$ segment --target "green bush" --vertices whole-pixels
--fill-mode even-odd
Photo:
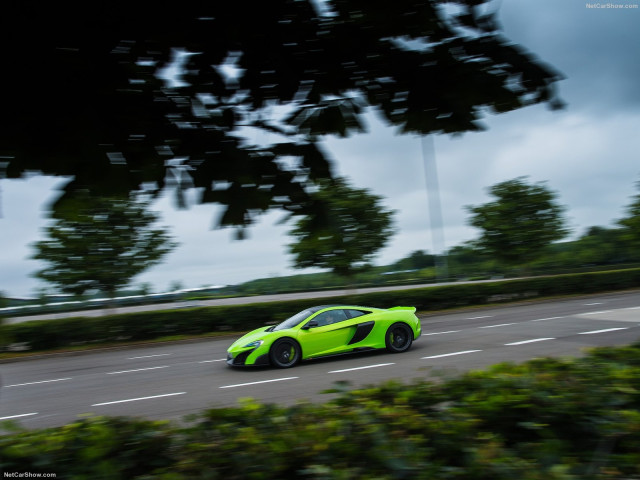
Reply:
[[[174,440],[166,422],[153,422],[128,418],[102,418],[96,417],[73,423],[59,428],[36,431],[22,431],[0,437],[0,472],[56,473],[56,478],[97,479],[117,479],[140,478],[157,469],[170,467],[175,462],[168,453]]]
[[[7,472],[55,472],[58,478],[81,479],[262,479],[362,479],[509,480],[640,479],[640,344],[627,347],[601,348],[580,359],[539,359],[519,365],[502,364],[443,382],[387,383],[344,392],[325,404],[302,403],[291,407],[264,405],[246,399],[239,407],[207,410],[185,425],[120,418],[91,418],[58,428],[15,432],[0,437],[0,470]]]

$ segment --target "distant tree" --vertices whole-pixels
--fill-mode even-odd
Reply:
[[[153,285],[149,282],[143,282],[138,285],[137,292],[138,290],[138,295],[144,295],[142,296],[150,295],[153,291]]]
[[[4,346],[5,344],[9,343],[9,337],[6,333],[3,327],[4,321],[4,316],[0,310],[0,347]],[[4,292],[0,291],[0,308],[4,308],[8,303],[5,296]],[[0,385],[1,383],[1,377],[0,379]]]
[[[603,265],[619,263],[628,260],[628,251],[625,241],[625,233],[624,229],[618,228],[608,228],[597,226],[592,226],[576,242],[572,242],[571,247],[568,253],[573,257],[573,261],[585,265]]]
[[[313,267],[326,268],[346,279],[351,279],[355,273],[369,266],[369,262],[388,241],[393,234],[392,220],[393,212],[384,208],[380,197],[370,193],[365,189],[352,188],[344,179],[339,178],[332,181],[321,181],[319,190],[313,194],[313,201],[324,204],[322,210],[328,212],[325,219],[310,215],[300,217],[289,234],[296,240],[289,245],[289,251],[294,257],[294,267],[299,268]]]
[[[626,207],[627,216],[618,222],[623,228],[623,237],[629,245],[632,252],[636,252],[635,255],[636,259],[640,257],[640,230],[640,193],[639,193],[632,197],[632,202]],[[640,181],[635,184],[640,192]]]
[[[177,292],[184,289],[184,285],[182,281],[178,280],[172,280],[169,286],[169,292]]]
[[[402,133],[459,133],[485,129],[482,120],[487,113],[503,113],[541,102],[555,108],[560,105],[555,88],[562,75],[504,35],[491,0],[423,0],[399,2],[288,0],[241,0],[161,2],[145,0],[115,0],[100,3],[64,1],[34,2],[13,1],[3,2],[1,99],[4,123],[0,133],[0,173],[14,179],[37,172],[68,178],[62,201],[88,188],[95,195],[121,194],[147,186],[201,189],[200,201],[223,205],[219,224],[245,226],[270,207],[311,214],[318,204],[309,199],[317,178],[331,178],[330,160],[319,144],[323,135],[346,136],[366,130],[363,114],[372,110]],[[270,145],[256,145],[256,133],[269,133]],[[178,81],[168,82],[164,75],[168,66],[174,66]]]
[[[464,244],[452,247],[447,254],[450,274],[454,276],[463,277],[478,275],[485,275],[496,271],[497,262],[490,257],[485,252],[480,249],[475,247],[474,242],[465,242]]]
[[[62,292],[79,295],[91,290],[98,290],[110,297],[114,296],[117,289],[127,285],[133,277],[159,262],[176,244],[172,242],[166,229],[152,226],[157,220],[157,215],[149,211],[149,200],[132,197],[94,197],[84,193],[81,201],[71,201],[57,211],[55,222],[46,228],[46,239],[33,244],[36,251],[32,258],[47,262],[49,266],[37,272],[35,276],[59,287]]]
[[[39,304],[42,305],[46,305],[48,302],[49,289],[46,287],[40,286],[35,289],[35,294]]]
[[[565,227],[564,208],[556,202],[556,195],[542,183],[530,185],[525,182],[525,176],[512,180],[506,181],[493,186],[488,190],[495,200],[480,206],[466,206],[467,210],[472,214],[469,224],[483,231],[476,245],[495,258],[510,265],[524,265],[541,255],[550,244],[565,237],[569,233]]]
[[[1,309],[7,307],[8,303],[8,301],[6,295],[3,291],[0,291],[0,308]],[[2,323],[3,314],[2,313],[0,309],[0,311],[0,327]]]
[[[425,268],[433,267],[435,263],[435,257],[422,250],[412,251],[408,256],[397,261],[390,267],[394,270],[417,270]]]

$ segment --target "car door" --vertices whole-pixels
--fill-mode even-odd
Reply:
[[[358,320],[349,316],[345,310],[341,309],[335,309],[322,312],[308,320],[318,324],[301,330],[298,337],[303,349],[303,354],[305,358],[336,353],[350,349],[346,346],[354,334]]]

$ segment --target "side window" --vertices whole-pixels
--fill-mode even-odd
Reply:
[[[369,312],[362,311],[358,310],[353,310],[349,309],[351,310],[346,310],[346,312],[349,318],[354,318],[368,314]]]
[[[340,322],[345,320],[348,318],[344,310],[332,310],[321,313],[313,319],[318,322],[318,326],[323,326],[332,324]]]

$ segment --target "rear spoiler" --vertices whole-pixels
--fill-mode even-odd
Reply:
[[[388,310],[392,311],[403,310],[409,310],[413,312],[411,313],[415,313],[416,309],[415,307],[396,306],[396,307],[389,308]]]

